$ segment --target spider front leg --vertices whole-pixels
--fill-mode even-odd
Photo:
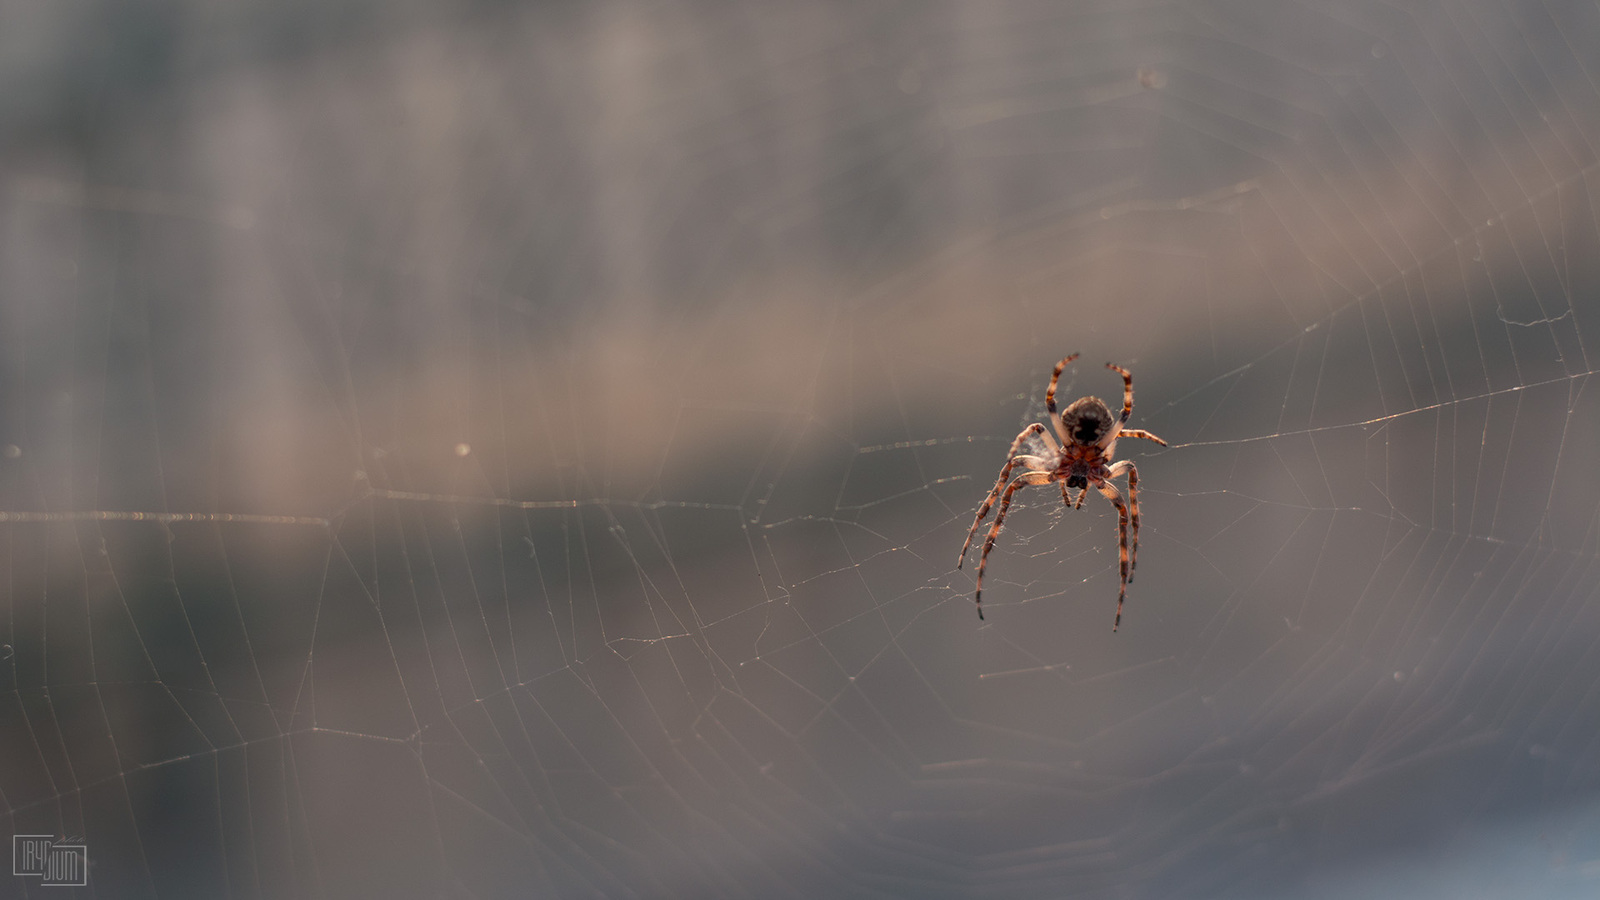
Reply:
[[[1128,538],[1129,522],[1129,511],[1120,493],[1114,484],[1102,481],[1097,486],[1098,490],[1116,506],[1119,516],[1119,556],[1121,581],[1117,608],[1113,631],[1118,631],[1127,585],[1130,579],[1131,568]]]
[[[1031,472],[1020,476],[1006,487],[996,519],[987,536],[981,553],[976,582],[975,602],[980,620],[984,619],[981,604],[982,583],[988,557],[997,539],[1015,491],[1026,484],[1047,484],[1052,480],[1049,474],[1041,472]]]
[[[1030,436],[1038,434],[1043,436],[1048,446],[1054,448],[1054,440],[1045,431],[1044,426],[1038,423],[1032,423],[1015,438],[1008,454],[1007,461],[1003,467],[995,485],[979,509],[959,555],[957,569],[961,568],[972,539],[978,528],[1002,490],[1016,464],[1022,461],[1029,469],[1042,468],[1042,462],[1036,457],[1028,455],[1018,455],[1022,446]]]
[[[1060,376],[1066,366],[1078,358],[1080,354],[1074,353],[1059,361],[1054,368],[1052,376],[1046,394],[1047,409],[1053,426],[1063,443],[1069,442],[1070,438],[1064,429],[1059,417],[1055,400],[1055,396]]]
[[[1106,367],[1120,374],[1124,381],[1124,403],[1120,417],[1119,424],[1125,424],[1130,418],[1133,405],[1133,392],[1130,372],[1124,368],[1107,362]]]

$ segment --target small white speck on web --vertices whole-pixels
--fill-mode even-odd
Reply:
[[[0,448],[0,455],[7,459],[17,459],[22,455],[22,451],[20,447],[15,444],[6,444]]]
[[[458,457],[465,457],[471,454],[472,450],[470,444],[462,442],[455,445],[454,452]]]

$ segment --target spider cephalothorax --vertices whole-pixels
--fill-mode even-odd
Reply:
[[[1119,512],[1119,546],[1121,585],[1113,631],[1119,626],[1124,597],[1137,557],[1140,516],[1137,496],[1138,472],[1131,460],[1112,461],[1116,442],[1122,436],[1147,439],[1166,446],[1166,442],[1147,431],[1125,428],[1134,406],[1130,372],[1109,362],[1106,367],[1123,375],[1124,401],[1120,416],[1114,416],[1102,400],[1088,395],[1073,402],[1057,417],[1055,393],[1062,370],[1079,355],[1074,353],[1056,364],[1046,395],[1047,408],[1060,444],[1038,422],[1027,427],[1014,441],[997,482],[978,511],[957,563],[960,569],[975,533],[998,497],[1002,503],[984,544],[979,563],[975,600],[982,620],[981,593],[983,576],[989,554],[995,542],[1015,491],[1026,484],[1060,483],[1063,501],[1072,508],[1080,508],[1089,487],[1097,488]],[[1042,439],[1044,450],[1038,454],[1021,454],[1022,447],[1036,436]],[[1128,497],[1126,503],[1112,479],[1127,474]],[[1008,483],[1012,471],[1020,463],[1027,471]],[[1079,491],[1075,503],[1068,490]]]

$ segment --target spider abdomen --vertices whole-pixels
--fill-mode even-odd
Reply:
[[[1086,396],[1071,403],[1062,413],[1062,422],[1068,437],[1075,444],[1092,444],[1098,442],[1112,427],[1113,420],[1110,410],[1103,401],[1096,397]]]

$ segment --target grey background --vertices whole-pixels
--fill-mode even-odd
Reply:
[[[93,862],[88,896],[1587,897],[1600,890],[1600,605],[1595,365],[1600,12],[1594,3],[1126,3],[34,3],[0,4],[0,811],[13,832],[83,837]],[[1115,514],[1098,498],[1069,513],[1043,488],[1024,493],[992,557],[981,625],[955,553],[1014,433],[1041,416],[1050,365],[1075,350],[1062,394],[1117,396],[1109,359],[1135,372],[1135,421],[1173,446],[1127,442],[1145,487],[1141,567],[1115,635]],[[10,876],[6,896],[46,891]]]

